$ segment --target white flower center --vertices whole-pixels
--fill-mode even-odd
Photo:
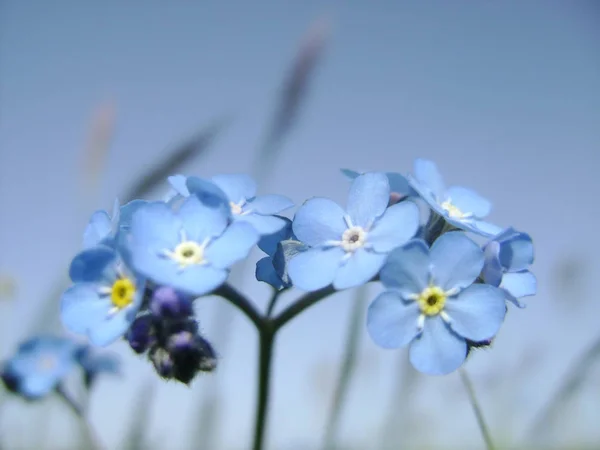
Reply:
[[[241,215],[243,211],[243,207],[245,202],[242,199],[242,201],[238,203],[230,202],[230,206],[231,212],[233,215]]]
[[[179,265],[181,270],[194,265],[203,265],[207,263],[205,256],[205,249],[209,242],[208,237],[202,244],[195,241],[187,240],[185,233],[182,229],[181,234],[181,242],[176,246],[174,250],[163,250],[163,255],[174,261]]]
[[[341,242],[341,247],[347,252],[352,252],[359,248],[365,246],[367,233],[362,227],[357,226],[353,226],[344,231]]]

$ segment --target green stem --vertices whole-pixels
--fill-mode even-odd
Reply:
[[[244,295],[228,283],[225,283],[218,288],[214,293],[214,294],[223,298],[242,311],[255,326],[259,331],[265,328],[266,319],[262,317],[258,311],[245,295]]]
[[[270,389],[271,370],[273,354],[273,346],[276,331],[270,327],[266,327],[259,330],[260,349],[259,354],[258,387],[255,420],[255,430],[254,435],[253,450],[262,450],[264,445],[267,420]]]
[[[461,379],[466,389],[481,432],[488,450],[494,450],[495,448],[488,426],[486,424],[482,411],[477,399],[472,382],[465,370],[462,367],[459,371]]]
[[[324,298],[336,292],[332,286],[329,286],[322,289],[312,292],[306,294],[301,297],[295,302],[279,314],[273,321],[274,330],[278,330],[291,320],[308,308],[312,306]]]

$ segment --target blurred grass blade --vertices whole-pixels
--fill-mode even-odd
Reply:
[[[360,341],[360,336],[364,321],[364,314],[368,290],[367,286],[363,284],[356,292],[347,335],[343,358],[336,386],[332,404],[325,430],[325,434],[323,450],[333,450],[337,448],[336,440],[338,435],[340,420],[348,395],[352,380],[354,376],[357,362],[357,351]]]
[[[330,28],[328,22],[323,18],[318,18],[311,25],[301,41],[298,51],[287,76],[284,81],[281,92],[277,101],[274,117],[267,131],[266,137],[255,161],[254,175],[258,181],[271,171],[282,140],[294,125],[303,101],[306,96],[310,79],[324,50]]]
[[[126,450],[147,450],[150,446],[146,439],[146,431],[148,430],[151,419],[152,408],[154,401],[154,387],[151,382],[147,382],[140,390],[134,403],[136,409],[131,416],[131,421],[127,428],[127,432],[124,438],[122,448]]]
[[[221,412],[221,400],[217,384],[213,381],[210,385],[203,386],[204,388],[202,392],[204,395],[201,400],[197,402],[197,413],[192,415],[191,430],[194,431],[190,434],[191,439],[189,448],[195,450],[211,450],[215,448],[219,448],[216,441],[222,415]]]
[[[210,147],[218,133],[229,124],[230,119],[221,119],[203,129],[186,141],[177,146],[174,151],[156,165],[156,167],[143,174],[126,192],[122,197],[122,204],[126,203],[132,200],[146,197],[153,189],[165,183],[168,176],[172,175],[178,171],[194,158],[203,155]]]

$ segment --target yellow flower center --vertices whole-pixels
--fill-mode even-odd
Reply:
[[[450,218],[458,219],[462,219],[470,215],[463,212],[450,201],[452,200],[445,200],[441,205],[443,209],[447,211]]]
[[[439,314],[443,309],[446,301],[447,295],[439,286],[429,286],[420,293],[417,298],[421,311],[421,313],[427,316],[431,316]]]
[[[244,202],[240,202],[240,204],[237,204],[233,202],[230,202],[231,213],[234,215],[241,215],[243,210],[242,206]]]
[[[121,309],[126,307],[132,303],[134,299],[136,291],[135,284],[130,279],[126,278],[120,278],[115,281],[111,289],[110,295],[112,304],[117,308]]]

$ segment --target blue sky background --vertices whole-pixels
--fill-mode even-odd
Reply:
[[[78,247],[87,216],[97,207],[107,207],[136,175],[153,164],[169,147],[219,116],[229,114],[234,120],[207,157],[187,167],[184,173],[203,175],[247,171],[270,118],[280,82],[308,25],[324,13],[332,27],[329,45],[314,78],[304,112],[263,191],[289,195],[297,204],[314,195],[327,196],[343,203],[348,185],[337,169],[409,171],[416,157],[434,158],[449,183],[472,187],[494,201],[493,221],[529,232],[535,240],[539,296],[529,299],[527,310],[511,311],[493,349],[476,354],[467,364],[495,433],[518,440],[574,359],[597,336],[600,308],[593,283],[600,267],[600,247],[596,237],[600,130],[600,5],[593,1],[561,1],[285,2],[55,2],[5,0],[0,6],[0,271],[16,276],[19,291],[14,307],[2,305],[1,356],[8,356]],[[272,449],[293,444],[310,447],[321,441],[353,297],[343,292],[311,309],[284,330],[278,340],[269,432]],[[253,425],[256,347],[255,333],[244,318],[235,313],[230,342],[214,380],[199,378],[191,389],[171,383],[159,385],[151,435],[166,439],[172,449],[185,448],[196,405],[209,389],[221,389],[225,410],[219,432],[222,445],[244,449]],[[397,409],[411,409],[413,439],[447,448],[481,445],[480,437],[457,375],[440,378],[419,376],[418,391]],[[344,440],[371,449],[390,406],[390,392],[399,379],[397,368],[407,351],[381,351],[363,333],[358,374],[343,421]],[[136,358],[122,343],[112,347],[124,357],[123,379],[105,379],[93,394],[91,419],[109,448],[114,448],[136,410],[132,401],[143,382],[155,379],[148,363]],[[116,106],[116,133],[97,202],[81,206],[82,155],[93,111],[108,101]],[[597,406],[583,396],[566,416],[555,439],[598,441]],[[28,430],[24,417],[49,417],[13,401],[10,414],[4,413],[1,430]],[[569,289],[557,289],[557,267],[570,260],[584,261]],[[48,443],[68,442],[62,415],[56,411],[47,426]],[[206,335],[216,334],[210,323],[217,300],[209,299],[197,305]],[[267,290],[248,276],[244,289],[263,307]]]

